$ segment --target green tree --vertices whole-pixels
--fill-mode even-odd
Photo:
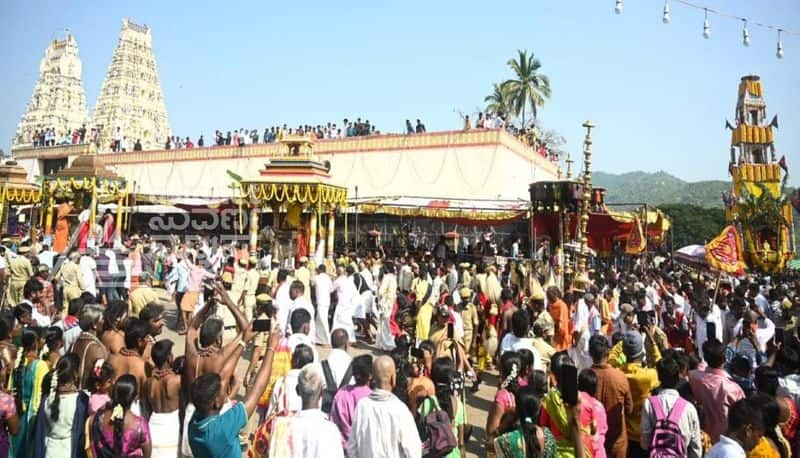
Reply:
[[[522,127],[525,128],[526,109],[529,104],[535,120],[538,113],[538,108],[543,106],[546,100],[551,94],[549,79],[546,75],[540,73],[541,63],[531,52],[530,56],[527,50],[518,50],[518,56],[509,60],[508,65],[514,73],[515,77],[504,82],[502,86],[507,86],[513,111],[517,116],[521,115]]]
[[[512,110],[509,88],[506,84],[496,83],[493,86],[493,93],[483,99],[487,104],[486,111],[493,114],[502,113],[509,114]]]
[[[726,225],[724,210],[720,208],[705,208],[689,204],[667,204],[658,206],[672,221],[672,238],[674,245],[673,249],[678,249],[686,245],[697,244],[703,245],[718,235]]]

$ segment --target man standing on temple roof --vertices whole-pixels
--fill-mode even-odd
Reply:
[[[113,141],[113,151],[115,152],[119,152],[121,148],[122,134],[120,128],[121,127],[117,127],[114,134]]]

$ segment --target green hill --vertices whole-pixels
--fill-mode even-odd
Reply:
[[[637,171],[620,174],[612,174],[601,172],[593,172],[592,177],[592,185],[607,188],[606,199],[608,203],[645,203],[654,205],[671,204],[687,204],[707,208],[722,208],[721,192],[730,192],[731,182],[715,180],[692,182],[687,182],[665,172],[648,173]]]

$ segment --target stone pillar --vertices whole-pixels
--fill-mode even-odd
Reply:
[[[318,223],[317,210],[312,207],[309,219],[309,227],[308,242],[309,258],[313,257],[316,251],[317,245],[317,221]]]
[[[328,222],[327,241],[326,245],[327,251],[326,255],[329,257],[334,257],[334,241],[335,219],[335,214],[332,210],[328,214]]]
[[[257,255],[258,229],[258,220],[259,216],[258,211],[258,204],[251,204],[249,215],[249,248],[250,254],[254,256]]]

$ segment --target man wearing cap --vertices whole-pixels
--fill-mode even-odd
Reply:
[[[460,306],[460,313],[462,320],[464,331],[464,341],[465,351],[468,356],[472,356],[472,350],[474,346],[475,334],[479,324],[479,318],[477,308],[474,302],[474,298],[471,290],[467,287],[462,287],[458,292],[461,299]]]
[[[13,254],[10,250],[6,250],[8,269],[8,283],[7,306],[15,306],[21,302],[23,298],[23,289],[25,284],[34,274],[33,268],[31,262],[26,256],[30,249],[29,246],[23,245],[18,248],[18,254]]]
[[[68,258],[61,266],[54,279],[62,282],[63,300],[63,304],[69,304],[71,300],[79,297],[85,288],[84,278],[77,263],[81,255],[76,250],[72,250],[69,254]]]
[[[630,415],[626,415],[626,425],[629,444],[627,450],[635,456],[647,456],[640,446],[641,426],[641,420],[644,404],[650,395],[652,390],[659,385],[658,375],[656,369],[644,366],[645,348],[645,343],[641,333],[637,331],[627,331],[623,337],[622,346],[627,362],[620,369],[625,375],[628,381],[633,402],[633,410]],[[660,353],[654,343],[652,324],[645,327],[648,345],[655,348],[655,359],[647,363],[654,366],[660,359]]]

